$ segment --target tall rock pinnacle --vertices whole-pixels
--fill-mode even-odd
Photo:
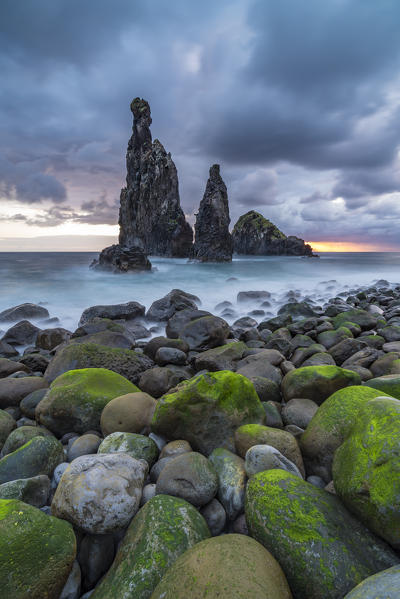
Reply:
[[[170,155],[158,140],[152,141],[150,126],[152,122],[149,102],[136,97],[131,104],[131,110],[134,118],[132,135],[129,141],[126,158],[127,170],[126,187],[121,190],[119,221],[120,229],[119,242],[121,246],[129,247],[136,246],[140,247],[148,254],[165,256],[186,257],[191,253],[193,233],[180,206],[178,181],[176,167]]]
[[[229,212],[228,198],[226,186],[220,175],[220,166],[217,163],[210,168],[210,174],[202,201],[201,201],[195,224],[195,241],[193,251],[194,258],[203,261],[215,261],[222,262],[231,261],[232,257],[232,240],[229,230],[229,225],[230,221]]]

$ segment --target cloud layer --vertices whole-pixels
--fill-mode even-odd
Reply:
[[[357,240],[400,246],[399,81],[400,37],[400,6],[396,0],[309,0],[305,4],[294,0],[230,0],[194,2],[151,0],[142,3],[132,0],[25,0],[23,4],[5,0],[0,5],[0,194],[2,227],[13,221],[24,227],[56,227],[62,223],[116,224],[119,190],[124,181],[124,156],[131,127],[130,100],[137,95],[147,98],[152,106],[153,137],[159,137],[178,165],[182,205],[189,216],[196,210],[204,190],[210,164],[218,161],[230,195],[232,222],[251,207],[260,210],[286,232],[317,240]]]

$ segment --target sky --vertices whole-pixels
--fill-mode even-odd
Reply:
[[[218,162],[228,190],[232,227],[240,215],[253,208],[274,222],[287,235],[295,234],[312,243],[316,249],[400,250],[400,3],[396,0],[201,0],[1,0],[0,9],[0,251],[20,249],[100,249],[116,239],[120,190],[125,180],[125,153],[132,126],[131,101],[137,95],[149,101],[153,118],[152,133],[172,155],[178,170],[181,204],[191,224],[203,194],[210,165]]]

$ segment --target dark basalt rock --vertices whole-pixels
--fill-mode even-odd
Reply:
[[[151,270],[152,266],[143,250],[139,246],[127,247],[116,244],[102,250],[99,256],[98,260],[94,260],[90,266],[93,268],[101,270],[109,270],[113,272],[136,272],[140,271]]]
[[[120,229],[119,244],[127,247],[138,246],[148,254],[165,256],[188,257],[191,253],[193,232],[186,220],[180,205],[177,171],[171,156],[158,140],[152,141],[150,126],[152,121],[149,104],[143,99],[135,98],[130,105],[134,118],[132,135],[128,144],[126,159],[127,168],[126,187],[121,190],[119,221]]]
[[[300,238],[293,236],[286,237],[274,224],[257,212],[252,210],[241,216],[235,225],[232,234],[234,252],[239,254],[254,255],[277,255],[314,256],[311,246],[307,244]]]
[[[201,201],[195,224],[195,241],[193,251],[193,257],[204,262],[213,261],[222,262],[231,261],[232,257],[232,238],[229,231],[229,226],[230,220],[227,190],[225,184],[220,175],[220,166],[216,164],[210,168],[210,174],[202,201]]]

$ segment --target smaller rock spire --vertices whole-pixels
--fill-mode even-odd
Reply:
[[[220,175],[220,167],[217,163],[210,167],[209,176],[204,195],[199,207],[199,211],[196,218],[195,231],[195,240],[193,252],[194,258],[205,262],[210,261],[224,262],[232,260],[232,239],[229,230],[229,222],[230,224],[228,197],[226,186]]]

